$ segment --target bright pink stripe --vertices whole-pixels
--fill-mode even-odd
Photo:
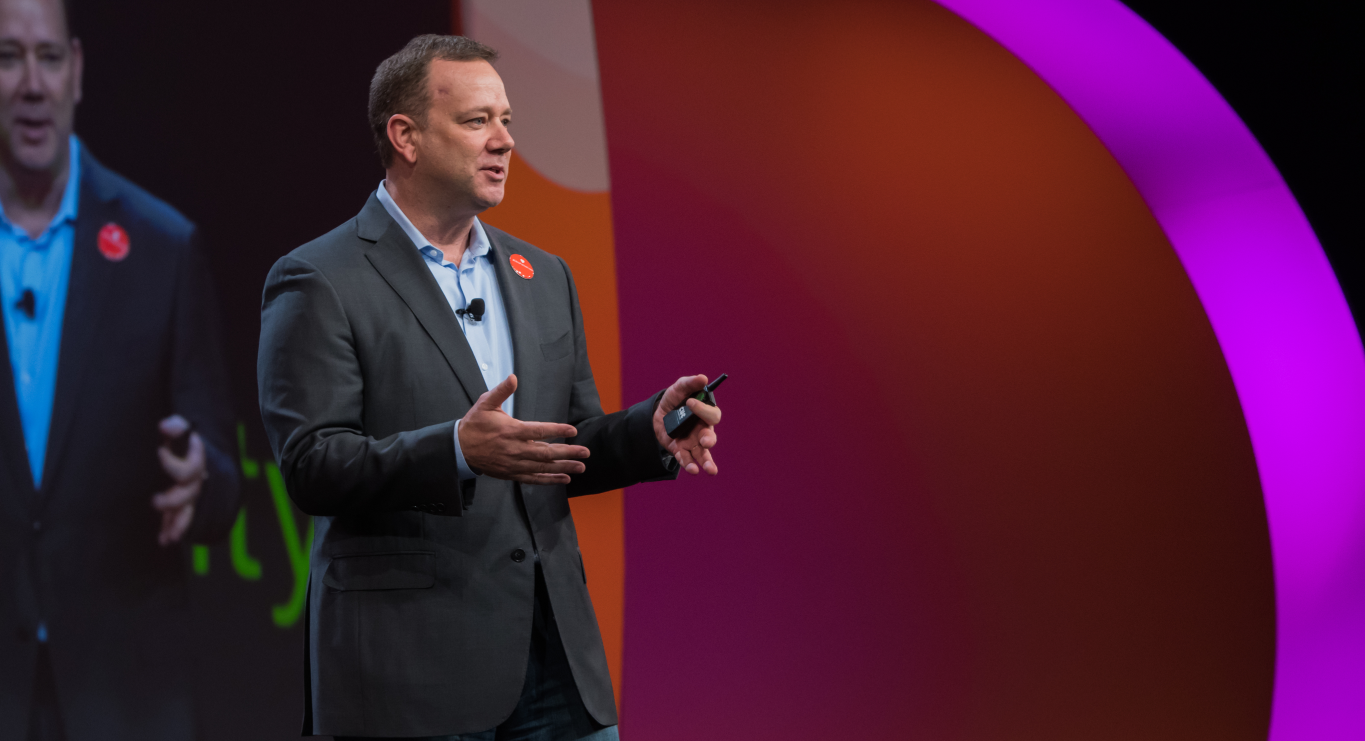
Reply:
[[[1275,563],[1278,627],[1276,683],[1270,737],[1275,741],[1365,737],[1365,536],[1365,352],[1340,288],[1308,223],[1275,167],[1230,106],[1184,56],[1132,11],[1115,0],[937,0],[1000,42],[1042,77],[1089,124],[1135,183],[1179,255],[1216,332],[1241,400],[1262,480]]]

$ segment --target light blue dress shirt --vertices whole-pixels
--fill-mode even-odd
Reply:
[[[35,487],[41,486],[52,411],[78,206],[80,175],[80,143],[73,134],[69,140],[69,175],[58,211],[44,232],[35,239],[11,222],[0,204],[0,299],[12,373],[25,444]],[[32,291],[34,301],[32,318],[17,306],[26,289]]]
[[[479,322],[466,315],[457,317],[489,390],[514,372],[514,357],[510,327],[497,280],[490,243],[479,219],[474,220],[470,241],[458,266],[444,259],[443,253],[416,229],[387,192],[385,182],[381,181],[377,194],[378,200],[418,249],[453,311],[464,309],[474,298],[483,298],[486,308]],[[476,477],[465,460],[460,448],[457,424],[454,443],[460,480]],[[513,413],[515,393],[502,404],[502,408],[509,416]]]

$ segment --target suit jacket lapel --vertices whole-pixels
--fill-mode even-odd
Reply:
[[[368,260],[405,303],[440,350],[461,384],[472,405],[487,389],[476,360],[444,295],[415,246],[398,225],[387,213],[373,193],[357,220],[357,233],[361,238],[374,243],[366,252]]]
[[[13,513],[24,519],[38,500],[27,455],[8,353],[8,341],[4,324],[0,321],[0,348],[7,350],[0,362],[0,463],[9,474],[8,479],[0,483],[14,495],[0,495],[5,507],[10,508]]]
[[[490,253],[511,332],[514,354],[514,369],[518,382],[514,404],[514,417],[523,421],[538,421],[536,413],[536,395],[540,356],[539,347],[540,339],[535,319],[535,305],[532,282],[514,274],[509,263],[512,252],[504,233],[484,226],[491,246]]]
[[[534,277],[528,280],[516,275],[511,269],[510,258],[514,251],[508,235],[484,225],[491,246],[490,253],[511,332],[514,352],[514,371],[519,379],[514,405],[514,417],[522,421],[544,421],[538,413],[536,402],[542,359],[534,289]],[[541,533],[552,527],[555,520],[553,498],[544,495],[547,489],[536,486],[517,484],[524,512],[534,533]]]
[[[69,282],[59,351],[58,370],[48,445],[45,458],[42,491],[50,491],[60,472],[59,465],[76,412],[82,381],[92,355],[96,352],[107,295],[112,282],[115,263],[102,257],[97,248],[98,233],[105,224],[116,220],[118,211],[116,198],[111,190],[103,187],[104,168],[82,152],[82,178],[72,250]]]

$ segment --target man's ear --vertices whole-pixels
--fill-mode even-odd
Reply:
[[[81,103],[82,95],[83,65],[83,51],[81,43],[77,37],[70,40],[70,47],[73,81],[73,103]]]
[[[394,114],[388,120],[386,130],[387,135],[397,157],[410,165],[416,164],[417,159],[418,141],[420,137],[420,128],[414,120],[405,114]]]

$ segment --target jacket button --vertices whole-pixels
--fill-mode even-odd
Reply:
[[[433,513],[443,513],[446,508],[444,502],[438,502],[431,505],[431,509]]]
[[[524,550],[520,549],[515,549],[511,554],[511,558],[514,562],[519,563],[523,562],[526,555]]]

